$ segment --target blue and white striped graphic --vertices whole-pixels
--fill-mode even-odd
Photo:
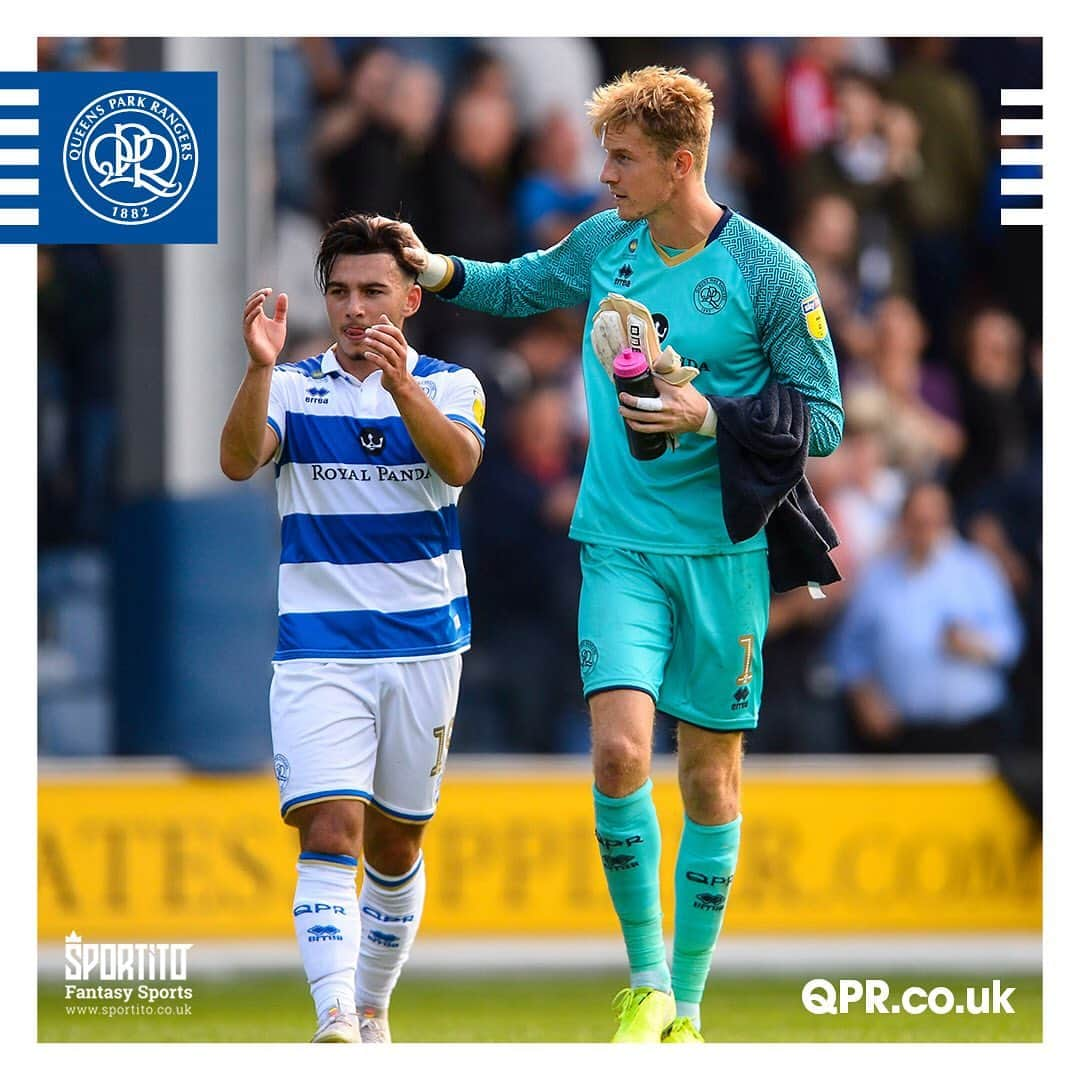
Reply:
[[[39,92],[37,88],[0,88],[0,229],[22,226],[37,227],[39,223],[39,176],[40,152],[35,144],[39,135]]]
[[[1002,198],[1000,223],[1004,226],[1045,224],[1045,208],[1042,204],[1044,193],[1044,139],[1046,124],[1044,117],[1022,116],[1002,116],[1000,128],[1001,136],[1022,145],[1002,146],[1000,153],[1001,169],[1000,193]],[[1045,95],[1043,89],[1002,89],[1001,94],[1001,109],[1016,109],[1030,112],[1044,109]]]
[[[321,659],[359,662],[392,659],[417,659],[456,653],[468,648],[471,625],[457,511],[459,490],[444,483],[423,461],[377,371],[362,382],[342,371],[331,348],[320,357],[278,367],[273,374],[268,422],[281,439],[275,456],[282,545],[279,573],[279,639],[274,661]],[[483,395],[478,381],[470,371],[409,352],[409,369],[442,412],[470,429],[483,445]]]

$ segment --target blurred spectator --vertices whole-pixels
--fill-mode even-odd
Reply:
[[[843,719],[831,664],[823,649],[823,640],[842,608],[853,569],[845,530],[843,544],[832,554],[844,580],[828,587],[826,599],[815,598],[805,587],[772,596],[762,661],[769,674],[763,696],[759,726],[747,736],[748,746],[755,752],[796,753],[835,753],[845,748]],[[836,498],[846,471],[846,462],[838,453],[829,457],[808,459],[807,473],[819,501],[839,529],[847,526],[838,518]]]
[[[844,468],[828,511],[840,534],[847,561],[845,572],[849,578],[857,578],[863,566],[883,552],[892,540],[905,491],[903,473],[888,464],[884,430],[888,420],[884,411],[875,417],[861,417],[850,406],[847,411],[844,439],[835,455]]]
[[[327,221],[360,210],[407,217],[416,213],[422,202],[419,171],[433,133],[441,102],[441,86],[437,72],[421,62],[403,63],[394,52],[380,46],[360,52],[348,74],[346,95],[326,111],[314,138],[314,151],[320,160],[325,193],[324,216]]]
[[[784,85],[783,63],[777,49],[769,43],[757,42],[745,45],[741,54],[741,74],[747,96],[736,123],[736,139],[743,156],[742,181],[747,193],[748,205],[739,208],[755,221],[780,236],[788,232],[789,180],[775,132],[783,105]]]
[[[470,570],[470,602],[474,618],[474,650],[463,678],[463,721],[455,732],[458,748],[483,734],[484,747],[539,752],[560,750],[566,739],[575,741],[575,727],[586,733],[576,655],[576,611],[579,577],[577,545],[566,536],[578,489],[581,467],[569,430],[566,396],[551,386],[528,393],[512,411],[504,453],[487,456],[472,485],[465,558]]]
[[[886,437],[890,461],[912,477],[929,478],[957,460],[965,445],[964,431],[954,418],[957,414],[956,394],[947,371],[922,365],[922,354],[927,342],[926,328],[917,311],[907,298],[896,296],[885,299],[877,306],[874,316],[874,348],[870,359],[877,384],[886,397],[889,419]]]
[[[967,531],[970,538],[994,558],[1005,575],[1019,604],[1025,627],[1026,647],[1013,675],[1013,693],[1023,725],[1023,743],[1030,747],[1041,746],[1043,717],[1042,666],[1043,605],[1042,548],[1043,501],[1042,496],[1042,450],[1034,452],[1021,467],[984,487],[968,520]]]
[[[499,61],[506,78],[506,89],[511,95],[524,132],[531,135],[536,133],[553,113],[562,113],[576,131],[581,147],[575,163],[576,174],[572,179],[578,185],[592,184],[595,189],[602,162],[602,154],[593,137],[583,106],[593,91],[604,79],[595,44],[590,39],[574,37],[514,37],[484,39],[484,45]]]
[[[785,72],[781,109],[777,118],[779,144],[786,158],[791,162],[818,148],[834,136],[836,120],[833,74],[846,62],[849,40],[841,37],[799,39],[795,53]]]
[[[580,367],[580,331],[574,315],[568,312],[556,311],[525,320],[505,349],[500,351],[484,384],[487,399],[486,444],[488,455],[504,453],[515,407],[538,389],[553,388],[566,392],[568,410],[570,414],[568,432],[575,441],[580,441],[572,405],[573,376]]]
[[[966,333],[961,388],[964,424],[967,431],[967,446],[951,477],[950,487],[958,500],[963,500],[989,481],[1019,467],[1027,456],[1029,443],[1029,415],[1025,410],[1020,391],[1025,374],[1023,332],[1017,320],[1002,309],[987,309],[973,316]]]
[[[947,340],[951,312],[955,308],[958,283],[964,283],[970,267],[969,241],[985,165],[983,128],[974,90],[968,79],[947,65],[951,43],[943,38],[913,39],[889,86],[889,97],[913,111],[921,132],[918,149],[922,167],[909,178],[907,194],[916,290],[919,306],[930,327],[934,347],[940,351]]]
[[[529,147],[529,167],[514,196],[519,239],[518,247],[521,252],[535,251],[553,246],[590,214],[606,207],[608,200],[604,198],[594,176],[584,183],[579,180],[582,136],[580,123],[572,122],[565,112],[555,111],[548,116],[531,141]]]
[[[319,103],[331,100],[339,94],[343,84],[344,72],[336,52],[325,38],[301,38],[275,40],[272,57],[273,106],[273,128],[275,163],[275,202],[280,210],[289,209],[309,214],[316,210],[316,194],[311,142]]]
[[[691,60],[687,69],[690,74],[704,81],[713,92],[713,117],[706,168],[706,189],[716,202],[745,212],[747,208],[747,196],[742,181],[752,167],[745,153],[739,150],[734,94],[730,64],[726,53],[716,47],[698,52]]]
[[[888,291],[907,290],[909,283],[904,205],[906,181],[918,168],[918,125],[911,113],[901,106],[886,104],[876,81],[852,68],[836,74],[837,123],[835,136],[806,158],[798,174],[797,189],[802,200],[822,191],[842,195],[855,207],[859,215],[858,274],[860,288],[867,302],[872,302]]]
[[[831,333],[842,375],[851,357],[863,355],[873,347],[872,330],[860,307],[856,265],[858,226],[857,212],[850,200],[838,194],[821,194],[809,200],[793,229],[793,244],[814,271],[822,304],[827,313]]]
[[[87,40],[85,53],[81,61],[74,66],[79,70],[95,72],[116,72],[124,70],[125,64],[124,60],[125,42],[124,38],[108,37],[94,37]]]
[[[856,586],[833,643],[839,681],[848,694],[856,746],[868,750],[959,752],[990,752],[997,748],[1011,721],[1007,674],[1019,656],[1023,630],[1006,582],[994,562],[977,547],[959,538],[952,529],[950,502],[944,488],[934,483],[919,483],[909,492],[902,511],[899,549],[871,563]]]
[[[431,158],[423,181],[424,201],[417,214],[420,234],[432,250],[457,253],[482,261],[506,261],[515,254],[514,223],[510,201],[513,179],[511,164],[517,138],[516,116],[511,99],[502,92],[478,86],[460,93],[451,105],[441,146]],[[482,377],[490,367],[494,347],[514,330],[503,321],[445,304],[429,303],[422,312],[431,335],[440,342],[439,349],[451,359],[459,357]]]

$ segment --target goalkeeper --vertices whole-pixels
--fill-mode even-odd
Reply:
[[[701,1042],[700,1002],[734,873],[740,841],[741,734],[756,726],[762,686],[761,651],[771,596],[764,531],[735,544],[725,528],[715,435],[716,416],[705,395],[754,396],[773,378],[802,392],[810,416],[809,454],[825,456],[838,446],[843,422],[835,358],[811,269],[791,248],[738,214],[711,201],[703,182],[712,116],[710,89],[680,70],[649,66],[595,90],[588,110],[607,157],[600,176],[617,205],[586,220],[554,247],[497,265],[432,254],[416,239],[415,257],[424,287],[464,307],[502,316],[523,316],[589,301],[583,355],[590,433],[589,451],[570,535],[581,543],[580,665],[592,726],[596,838],[630,962],[630,988],[616,995],[617,1041]],[[676,862],[674,950],[669,967],[662,933],[659,878],[661,836],[651,794],[650,758],[656,706],[678,720],[678,776],[685,816]],[[612,361],[625,342],[646,353],[657,376],[658,400],[617,395],[609,375]],[[669,435],[671,447],[654,460],[637,460],[628,452],[624,420],[636,431]]]

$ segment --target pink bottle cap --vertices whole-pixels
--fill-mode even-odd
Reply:
[[[646,357],[642,352],[628,348],[622,351],[613,361],[613,371],[615,376],[622,378],[631,378],[639,376],[649,370],[649,365]]]

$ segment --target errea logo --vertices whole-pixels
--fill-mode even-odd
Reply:
[[[308,387],[306,390],[305,402],[309,404],[328,404],[328,397],[330,393],[329,387]]]

